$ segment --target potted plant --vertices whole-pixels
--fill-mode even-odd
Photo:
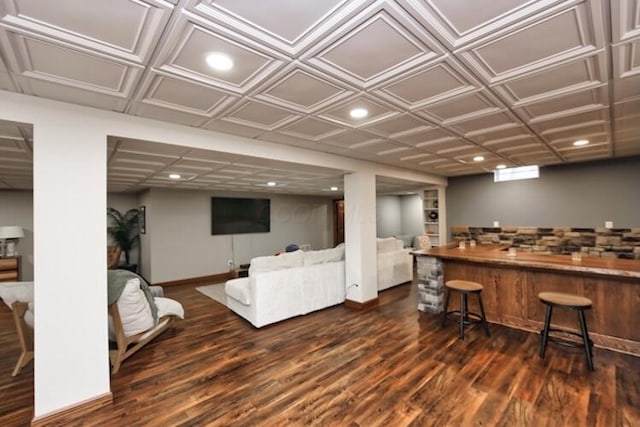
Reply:
[[[123,214],[117,210],[111,207],[107,208],[107,213],[110,223],[107,229],[109,235],[114,242],[119,245],[125,255],[125,261],[127,266],[130,266],[130,252],[134,245],[139,239],[139,226],[138,219],[139,213],[138,209],[131,209]]]

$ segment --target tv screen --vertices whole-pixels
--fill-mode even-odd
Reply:
[[[241,198],[212,197],[211,201],[212,207],[212,220],[211,235],[251,233],[261,233],[270,231],[270,199]]]

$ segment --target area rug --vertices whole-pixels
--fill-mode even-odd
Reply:
[[[196,287],[196,290],[217,302],[225,306],[226,306],[226,297],[224,289],[225,283],[220,283],[218,284],[214,284],[200,287]]]

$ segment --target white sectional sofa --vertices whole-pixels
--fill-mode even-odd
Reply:
[[[411,249],[405,249],[402,241],[393,237],[387,238],[377,238],[377,271],[378,291],[383,290],[413,280],[413,258],[409,251]]]
[[[296,316],[305,314],[344,302],[346,293],[345,278],[344,247],[340,245],[337,248],[304,252],[300,250],[275,256],[258,257],[251,260],[248,277],[229,280],[225,285],[227,307],[258,328],[273,323]]]

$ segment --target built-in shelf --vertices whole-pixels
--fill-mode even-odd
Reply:
[[[432,246],[438,246],[446,244],[446,238],[444,195],[444,188],[437,187],[424,189],[422,193],[423,211],[424,234],[429,235]]]

